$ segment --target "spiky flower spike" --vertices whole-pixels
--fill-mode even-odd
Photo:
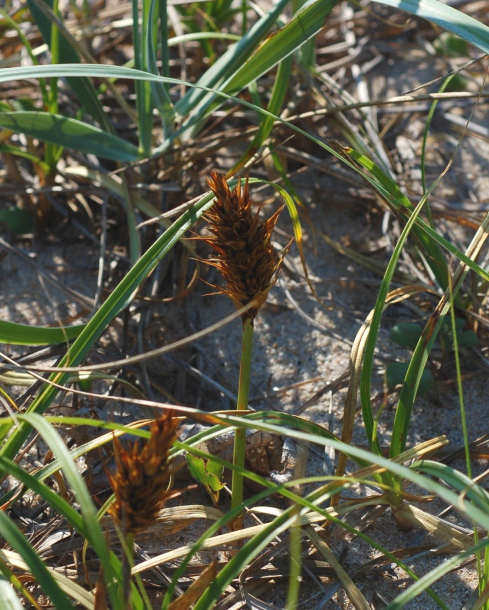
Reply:
[[[231,191],[224,177],[213,171],[206,183],[216,196],[215,204],[205,215],[211,237],[204,239],[217,253],[217,258],[209,262],[220,270],[225,282],[225,287],[219,291],[228,295],[238,309],[254,302],[253,306],[243,314],[243,320],[254,319],[267,298],[269,291],[277,279],[285,252],[280,255],[275,254],[270,238],[283,206],[266,221],[261,222],[258,214],[252,215],[248,184],[248,179],[243,189],[239,181],[234,191]]]
[[[115,497],[115,502],[109,507],[109,512],[115,521],[125,533],[134,535],[142,532],[155,523],[158,514],[170,493],[171,471],[168,461],[168,453],[176,437],[176,432],[178,425],[178,419],[174,419],[170,413],[152,422],[150,427],[151,439],[133,442],[124,447],[117,438],[114,438],[114,447],[116,470],[114,474],[109,474],[109,478]]]

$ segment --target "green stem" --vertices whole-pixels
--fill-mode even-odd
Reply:
[[[123,550],[122,573],[123,579],[123,606],[124,610],[131,610],[132,606],[131,599],[131,591],[132,577],[131,573],[134,562],[134,549],[135,535],[132,533],[126,533],[124,537],[125,539],[125,547]]]
[[[243,322],[243,331],[240,370],[237,405],[237,410],[246,410],[248,406],[248,402],[250,385],[253,332],[253,320],[247,317]],[[233,464],[244,469],[246,438],[246,429],[237,429],[235,435]],[[232,510],[242,503],[243,499],[243,475],[233,470],[232,477],[232,499],[231,506]]]
[[[54,66],[59,63],[60,52],[59,47],[59,30],[57,24],[53,22],[51,26],[51,38],[50,42],[51,62]],[[45,160],[49,168],[49,174],[53,174],[55,172],[57,161],[57,153],[59,146],[47,141],[45,151]],[[48,110],[52,114],[56,114],[58,111],[58,79],[54,77],[50,79],[49,104]],[[59,11],[58,0],[54,0],[53,5],[53,12],[56,17],[59,17]]]

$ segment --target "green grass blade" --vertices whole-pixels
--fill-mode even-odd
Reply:
[[[243,63],[259,45],[262,39],[271,28],[287,5],[289,0],[279,0],[264,17],[258,20],[242,38],[225,52],[223,56],[216,61],[197,82],[197,87],[211,88],[216,89],[239,70]],[[175,105],[177,113],[185,117],[195,110],[204,98],[213,99],[213,95],[209,97],[207,92],[194,87]]]
[[[147,80],[142,82],[138,80],[135,84],[137,117],[138,117],[139,151],[142,157],[149,156],[151,148],[153,119],[152,118],[153,107],[151,87],[151,83]],[[146,51],[148,30],[152,26],[148,23],[149,15],[149,8],[150,2],[147,0],[132,0],[133,30],[134,64],[136,69],[148,71],[149,67],[146,64]]]
[[[215,89],[220,89],[228,95],[233,95],[242,90],[298,49],[305,42],[311,38],[322,28],[325,18],[336,4],[336,0],[318,0],[307,6],[294,16],[288,24],[270,36],[252,53],[253,49],[249,46],[247,55],[242,54],[238,57],[239,62],[234,71],[230,73],[229,66],[224,66],[219,77],[209,84],[203,80],[199,81],[198,85],[210,86]],[[182,125],[181,134],[182,139],[192,136],[203,118],[210,110],[215,108],[214,103],[218,97],[214,94],[202,96],[195,89],[190,95],[197,96],[200,101],[198,106],[194,106],[188,110],[189,119]],[[251,30],[243,37],[242,41],[250,34]],[[237,50],[241,43],[232,48]],[[262,19],[269,19],[270,13]],[[235,65],[231,56],[230,64]],[[180,110],[179,103],[175,107]],[[222,98],[217,103],[222,104]]]
[[[167,0],[151,0],[149,10],[148,19],[150,26],[147,31],[145,50],[145,65],[148,72],[159,75],[157,64],[157,54],[156,56],[157,42],[154,33],[157,29],[158,19],[159,15],[162,30],[161,41],[163,73],[164,76],[169,76],[168,27],[167,22],[168,18],[167,13]],[[153,98],[153,104],[159,111],[163,124],[165,137],[170,138],[173,131],[173,124],[175,117],[174,108],[169,95],[168,84],[157,81],[151,83]],[[156,5],[159,5],[159,12],[156,11]]]
[[[371,379],[374,361],[375,348],[385,305],[390,286],[398,261],[410,232],[413,227],[417,217],[422,208],[423,203],[421,202],[418,207],[412,214],[401,234],[391,257],[384,275],[377,297],[373,315],[369,329],[369,334],[365,349],[364,363],[362,369],[360,384],[360,398],[362,410],[363,420],[368,441],[371,447],[377,454],[381,455],[381,447],[375,433],[375,420],[370,397]]]
[[[287,25],[269,37],[245,63],[236,72],[223,88],[224,93],[233,95],[261,76],[298,49],[307,41],[317,34],[324,24],[325,19],[336,4],[336,0],[317,0],[316,2],[310,3],[296,14]]]
[[[477,506],[483,510],[489,511],[489,492],[482,487],[476,484],[466,475],[452,468],[445,464],[428,460],[420,460],[410,467],[418,472],[422,472],[446,482],[450,486],[465,496]]]
[[[391,178],[377,165],[372,161],[363,155],[350,148],[345,149],[350,156],[363,167],[368,170],[383,188],[383,192],[387,194],[384,198],[393,210],[403,213],[404,218],[406,215],[406,209],[412,212],[414,207],[410,200],[404,195],[396,182]],[[427,256],[428,261],[435,277],[444,291],[448,286],[448,279],[447,264],[444,256],[437,243],[432,240],[428,234],[417,226],[413,226],[413,233],[420,243]]]
[[[43,112],[15,111],[11,112],[0,113],[0,127],[24,134],[30,137],[38,138],[44,141],[75,150],[83,153],[92,154],[112,160],[130,162],[138,159],[138,152],[136,147],[129,142],[89,124],[57,114]]]
[[[376,2],[406,11],[412,14],[426,19],[459,36],[475,46],[485,53],[489,53],[489,27],[477,20],[448,5],[436,0],[373,0]]]
[[[65,610],[73,607],[68,597],[61,589],[55,581],[53,577],[33,548],[6,514],[6,513],[0,510],[0,533],[10,546],[19,553],[27,564],[32,574],[43,591],[49,598],[51,602],[57,610]]]
[[[442,564],[434,568],[418,580],[410,587],[397,596],[386,608],[386,610],[401,610],[410,602],[438,580],[453,570],[465,560],[477,555],[481,551],[488,548],[489,544],[489,539],[486,539],[473,547],[454,556],[445,560]]]
[[[76,338],[86,325],[81,325],[58,328],[35,327],[14,323],[4,321],[0,321],[0,343],[19,345],[53,345],[69,341]]]
[[[281,62],[279,66],[267,109],[272,115],[278,115],[282,108],[288,88],[292,64],[292,56],[289,56]],[[232,174],[236,173],[240,169],[256,154],[269,136],[273,128],[275,121],[273,117],[266,115],[261,117],[260,127],[248,148],[233,169]]]

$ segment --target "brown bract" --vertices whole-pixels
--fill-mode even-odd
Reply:
[[[254,302],[253,306],[243,314],[243,319],[254,319],[267,298],[269,291],[277,279],[285,252],[277,256],[271,243],[271,235],[284,205],[266,221],[261,222],[259,215],[252,213],[248,182],[242,187],[240,181],[232,192],[224,177],[213,171],[206,183],[216,196],[215,205],[204,215],[211,236],[204,239],[215,251],[217,257],[207,262],[220,270],[225,282],[225,287],[219,290],[230,297],[238,309]]]
[[[168,453],[176,437],[178,421],[169,414],[154,421],[150,427],[151,439],[129,443],[124,447],[117,438],[114,438],[114,449],[116,465],[116,472],[108,475],[115,497],[115,502],[109,507],[109,513],[126,534],[139,534],[155,523],[159,513],[170,493],[171,471],[168,461]]]

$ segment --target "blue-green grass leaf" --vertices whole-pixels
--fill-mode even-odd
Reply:
[[[53,114],[40,111],[34,112],[20,111],[0,113],[0,127],[61,146],[82,152],[117,161],[131,162],[138,159],[138,152],[136,147],[129,142],[84,122],[57,114]]]
[[[444,29],[457,35],[477,47],[485,53],[489,53],[489,28],[481,22],[450,6],[436,0],[373,0],[376,2],[406,11],[438,25]]]

